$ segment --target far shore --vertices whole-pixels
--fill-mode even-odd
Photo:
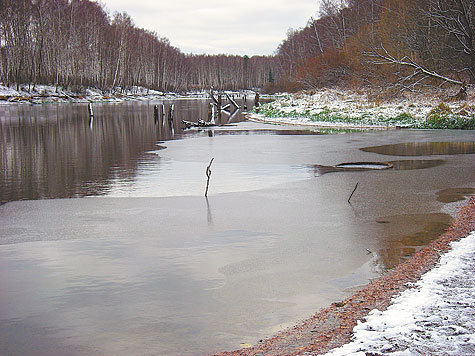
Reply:
[[[137,86],[122,88],[118,87],[113,90],[104,91],[96,88],[84,88],[78,91],[52,85],[19,85],[18,90],[16,85],[5,86],[0,83],[0,105],[16,104],[20,103],[39,104],[62,103],[92,103],[113,102],[134,101],[157,100],[190,99],[205,99],[209,98],[209,90],[200,89],[183,92],[171,92],[155,90]],[[226,90],[225,93],[232,96],[242,96],[246,95],[249,99],[253,99],[256,92],[252,90]],[[263,97],[268,97],[264,94]]]

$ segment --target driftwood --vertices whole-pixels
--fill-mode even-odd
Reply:
[[[199,120],[196,122],[182,120],[182,124],[183,123],[185,127],[183,128],[188,129],[194,127],[212,127],[216,126],[216,124],[210,121],[211,122],[207,122],[203,120]]]
[[[230,97],[226,92],[226,96],[231,103],[235,108],[239,109],[240,107],[234,99],[235,98]]]

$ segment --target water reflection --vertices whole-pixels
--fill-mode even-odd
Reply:
[[[447,189],[444,189],[437,192],[437,197],[438,195],[437,201],[444,203],[449,203],[454,202],[461,201],[465,199],[470,196],[475,194],[475,188],[451,188]]]
[[[436,213],[431,214],[411,214],[394,216],[381,218],[376,221],[382,226],[383,235],[387,236],[386,245],[377,252],[377,264],[383,266],[387,269],[391,269],[410,257],[416,252],[421,249],[446,231],[452,221],[452,217],[448,214]]]
[[[470,154],[475,153],[475,142],[411,142],[409,143],[403,143],[370,147],[363,148],[360,150],[367,152],[372,152],[384,155],[409,156],[443,155]]]
[[[105,169],[106,191],[113,188],[108,181],[123,182],[128,198],[113,199],[91,198],[16,202],[0,207],[0,355],[13,351],[22,355],[54,354],[95,355],[194,355],[235,348],[242,342],[255,343],[285,325],[289,326],[333,301],[346,298],[344,290],[362,284],[421,248],[420,244],[435,237],[448,217],[443,214],[434,217],[425,213],[441,211],[434,192],[451,187],[468,187],[472,185],[473,161],[470,156],[460,156],[455,159],[392,163],[402,169],[388,169],[383,172],[334,174],[312,179],[294,180],[314,175],[306,164],[311,161],[326,164],[365,160],[367,155],[359,150],[360,142],[371,137],[374,143],[417,141],[419,135],[436,142],[448,134],[391,131],[365,135],[354,135],[352,144],[345,135],[323,136],[252,136],[253,129],[263,125],[239,124],[250,129],[243,137],[227,136],[207,138],[208,132],[190,131],[191,139],[162,142],[171,136],[143,133],[149,143],[134,141],[134,135],[124,135],[123,131],[142,132],[131,119],[111,117],[108,121],[122,141],[115,146],[107,131],[99,129],[101,107],[97,107],[95,120],[90,130],[87,113],[81,128],[101,142],[111,142],[111,148],[124,153]],[[183,192],[186,183],[198,191],[199,196],[155,198],[155,190]],[[211,157],[215,157],[209,201],[202,196],[205,188],[205,170]],[[154,131],[153,105],[144,110],[152,121],[143,123]],[[360,184],[351,205],[346,201],[357,180]],[[154,135],[167,151],[147,150],[148,145],[155,147]],[[238,193],[214,194],[220,189],[227,192],[243,186],[247,189]],[[221,130],[239,130],[232,126],[209,131],[217,136]],[[470,138],[468,134],[453,133],[453,139]],[[136,146],[135,153],[122,149],[122,145]],[[141,104],[130,110],[130,115],[142,111]],[[404,170],[415,166],[434,167],[430,169]],[[170,131],[162,122],[157,130]],[[70,123],[53,121],[53,127]],[[153,198],[136,198],[143,194]]]
[[[341,172],[369,171],[388,170],[411,170],[433,168],[441,165],[446,161],[442,160],[395,160],[397,161],[379,162],[367,162],[345,163],[333,166],[315,165],[310,166],[313,171],[315,176],[320,176],[328,173]]]
[[[109,191],[112,178],[131,181],[135,179],[138,163],[150,159],[144,153],[151,150],[155,150],[157,141],[179,138],[183,135],[181,120],[195,121],[208,115],[208,100],[176,100],[164,102],[164,107],[168,108],[175,104],[175,118],[173,122],[166,120],[154,121],[153,108],[156,102],[128,102],[117,104],[94,104],[94,119],[90,119],[87,105],[81,104],[43,105],[39,106],[23,105],[0,106],[0,203],[25,199],[76,197],[90,195],[103,195]],[[244,116],[240,113],[233,116],[235,122],[244,120]],[[228,122],[228,117],[222,119],[218,125]]]

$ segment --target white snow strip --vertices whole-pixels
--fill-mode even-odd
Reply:
[[[166,99],[178,99],[182,100],[189,99],[209,99],[209,93],[204,90],[187,92],[179,94],[171,92],[166,93],[138,86],[134,86],[126,88],[117,87],[109,92],[103,92],[96,88],[85,88],[82,94],[58,86],[50,85],[31,85],[25,84],[8,86],[0,82],[0,105],[10,104],[12,102],[44,103],[49,102],[121,102],[127,100],[143,100]],[[246,94],[251,98],[256,92],[248,91],[224,91],[229,95],[241,95]]]
[[[475,231],[468,236],[457,242],[452,243],[452,249],[441,257],[439,264],[420,279],[413,288],[405,291],[393,299],[388,309],[383,312],[376,310],[371,311],[364,322],[359,322],[355,328],[353,341],[326,354],[328,356],[359,355],[364,356],[369,354],[386,355],[475,355]]]
[[[425,121],[428,114],[444,100],[438,96],[433,95],[413,96],[380,102],[370,101],[367,95],[348,90],[328,89],[322,89],[312,94],[300,93],[283,95],[273,102],[262,105],[261,112],[266,112],[266,117],[258,114],[257,119],[274,123],[313,124],[319,115],[328,116],[334,116],[333,122],[316,122],[315,125],[343,125],[337,122],[339,116],[345,123],[346,119],[359,121],[361,127],[404,126],[410,123]],[[472,97],[467,103],[453,102],[444,103],[452,112],[470,116],[475,115],[473,107],[474,101]],[[381,120],[398,117],[396,122],[384,124]],[[405,120],[405,116],[413,118]]]

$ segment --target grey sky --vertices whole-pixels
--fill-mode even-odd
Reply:
[[[199,54],[204,53],[211,54],[268,55],[272,54],[282,40],[286,38],[287,31],[290,27],[297,28],[305,26],[308,20],[317,13],[319,0],[208,0],[204,1],[188,0],[101,0],[112,14],[117,11],[121,12],[126,11],[132,18],[136,26],[156,32],[159,36],[168,38],[173,46],[180,48],[183,52]]]

